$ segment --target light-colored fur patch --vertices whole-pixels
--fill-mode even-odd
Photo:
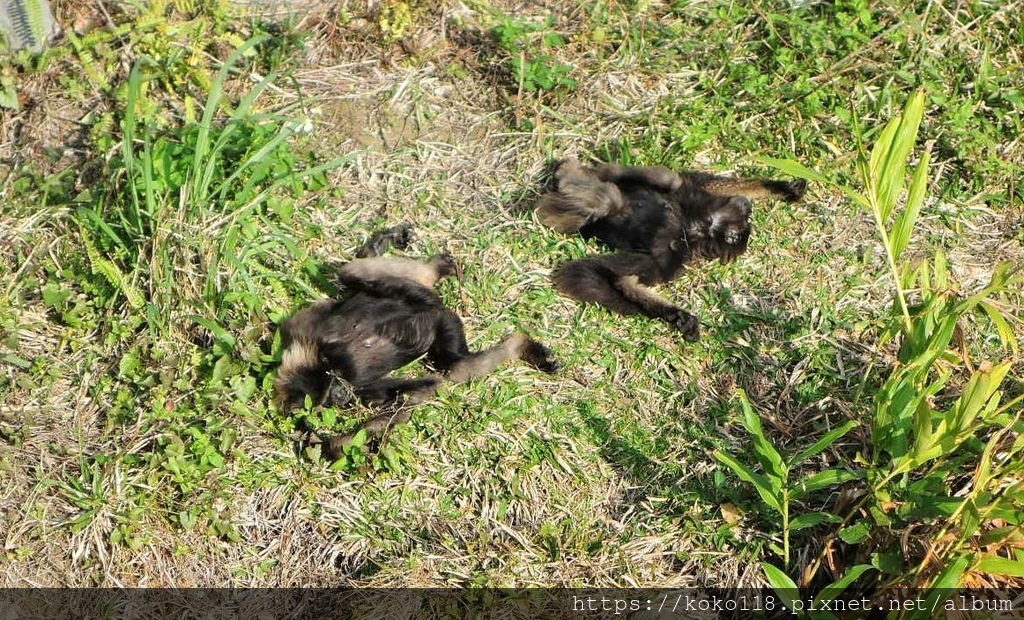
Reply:
[[[771,197],[774,193],[760,180],[736,179],[724,177],[716,177],[703,185],[702,188],[709,193],[717,195],[730,196],[743,196],[749,199],[755,199]]]
[[[618,287],[623,296],[628,300],[643,306],[647,306],[666,307],[671,305],[664,299],[653,289],[642,284],[637,276],[633,275],[630,275],[619,278],[618,283]]]
[[[385,276],[399,277],[413,281],[430,288],[434,286],[438,279],[438,273],[435,266],[421,261],[399,257],[374,257],[354,260],[340,268],[340,274],[354,278],[369,281]]]
[[[280,367],[278,373],[278,381],[284,381],[299,372],[303,369],[317,364],[319,352],[317,347],[314,343],[299,341],[293,343],[284,350]]]
[[[536,213],[539,221],[546,226],[563,233],[573,233],[590,222],[616,212],[622,208],[624,201],[620,191],[616,185],[588,176],[569,176],[560,180],[558,192],[551,192],[543,196],[536,207]]]
[[[502,363],[519,358],[523,347],[529,339],[524,333],[517,332],[496,346],[459,361],[451,368],[447,377],[449,381],[458,383],[485,376],[493,371]]]

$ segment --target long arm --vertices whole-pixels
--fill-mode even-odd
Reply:
[[[660,269],[652,256],[638,253],[621,253],[570,261],[561,265],[552,275],[556,288],[564,294],[582,301],[596,303],[622,315],[640,314],[667,322],[679,330],[686,341],[696,341],[699,336],[699,321],[697,317],[665,300],[652,289],[641,283],[663,281],[658,275]]]
[[[751,200],[766,198],[774,198],[783,200],[787,202],[794,202],[802,199],[807,187],[806,180],[798,179],[789,181],[759,178],[745,178],[724,176],[701,172],[684,172],[681,176],[685,184],[690,184],[707,193],[719,196],[742,196]]]
[[[428,357],[445,375],[431,375],[418,380],[387,377],[356,389],[356,395],[362,402],[385,407],[384,411],[363,422],[352,432],[332,437],[325,441],[324,453],[333,459],[340,458],[345,447],[350,446],[356,433],[364,431],[368,438],[379,436],[392,426],[408,422],[411,415],[411,406],[423,402],[432,396],[443,382],[465,382],[487,375],[505,362],[518,359],[544,372],[553,373],[557,371],[557,364],[546,347],[526,334],[519,332],[490,348],[475,352],[470,351],[466,344],[461,322],[455,314],[447,312],[438,323],[438,335],[433,348],[428,353]]]

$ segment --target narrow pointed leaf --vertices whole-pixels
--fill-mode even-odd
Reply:
[[[788,159],[766,158],[757,158],[758,162],[777,169],[787,174],[800,178],[822,183],[829,183],[828,179],[823,175],[794,160]]]
[[[916,611],[906,617],[923,620],[932,618],[932,609],[938,609],[945,600],[953,594],[954,589],[960,587],[963,575],[969,563],[969,558],[965,556],[959,556],[945,567],[938,577],[932,581],[931,586],[924,594],[924,604],[920,606],[921,611]]]
[[[791,498],[794,500],[799,499],[807,494],[826,488],[836,487],[851,481],[864,478],[863,471],[852,471],[844,469],[829,469],[817,473],[806,478],[797,483],[791,493]]]
[[[765,435],[759,416],[753,409],[744,391],[738,390],[737,395],[741,405],[744,426],[751,435],[755,453],[762,467],[768,475],[772,475],[783,480],[788,477],[788,468],[785,464],[780,454]]]
[[[877,196],[884,220],[888,219],[904,185],[906,167],[909,155],[915,143],[924,108],[924,91],[918,91],[907,103],[888,150],[881,163],[882,169],[876,171],[878,182],[878,192]]]
[[[986,573],[1003,576],[1014,577],[1024,577],[1024,562],[989,554],[983,555],[978,565],[978,569]]]
[[[782,514],[782,501],[773,490],[773,484],[764,476],[755,472],[745,465],[740,462],[730,455],[717,450],[713,453],[715,458],[730,468],[739,477],[746,482],[753,484],[764,502],[778,513]]]
[[[1018,341],[1013,329],[1004,317],[1001,311],[988,301],[983,301],[978,304],[995,326],[1000,338],[1000,342],[1005,346],[1009,347],[1015,356],[1018,356],[1020,351]]]
[[[827,433],[809,447],[790,459],[789,466],[794,467],[798,465],[827,448],[850,431],[858,424],[851,420],[832,430]]]
[[[843,577],[822,589],[815,600],[818,601],[831,601],[868,570],[875,569],[869,564],[860,564],[849,568]]]
[[[796,531],[806,529],[824,523],[836,523],[841,522],[841,518],[835,515],[823,512],[812,512],[802,514],[798,516],[790,521],[790,531]]]
[[[999,395],[997,391],[1009,370],[1012,363],[1008,362],[994,367],[987,371],[979,370],[972,376],[960,397],[954,405],[952,412],[952,426],[955,431],[959,432],[967,429],[976,418],[982,414],[990,400],[994,399],[998,402]]]
[[[762,562],[761,565],[767,580],[775,592],[783,601],[783,603],[787,609],[795,609],[799,605],[794,605],[794,601],[800,593],[795,582],[780,569],[766,562]]]
[[[912,232],[918,218],[928,180],[928,166],[930,162],[930,153],[926,151],[922,156],[920,162],[915,170],[905,207],[897,216],[894,222],[891,238],[894,259],[898,260],[909,243]]]
[[[871,188],[878,188],[878,182],[884,170],[885,163],[898,127],[902,119],[902,115],[897,115],[889,121],[874,143],[868,164],[867,175],[864,179],[865,185]]]

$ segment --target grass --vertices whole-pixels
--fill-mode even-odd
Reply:
[[[955,10],[925,2],[900,12],[860,0],[794,8],[785,3],[563,3],[549,13],[493,0],[461,4],[393,1],[371,12],[356,2],[264,24],[215,2],[155,3],[148,10],[104,2],[110,20],[55,0],[57,18],[88,25],[41,56],[4,60],[0,79],[18,76],[22,103],[0,122],[0,282],[0,452],[3,585],[382,585],[747,586],[767,583],[763,562],[797,577],[821,558],[826,529],[793,532],[784,563],[774,514],[712,452],[745,456],[751,445],[735,395],[742,387],[773,445],[792,456],[851,419],[858,428],[803,465],[798,477],[850,465],[871,439],[873,400],[898,354],[897,342],[885,336],[894,298],[887,256],[871,217],[836,186],[857,187],[858,138],[868,147],[918,88],[928,95],[918,139],[933,142],[927,198],[901,263],[919,266],[941,250],[950,261],[950,290],[972,293],[988,282],[997,261],[1021,261],[1022,126],[1020,3],[959,5]],[[519,327],[552,346],[564,368],[553,378],[515,364],[471,385],[448,387],[389,437],[384,449],[366,447],[339,471],[310,457],[294,442],[295,421],[270,406],[276,323],[301,304],[330,292],[329,265],[348,258],[372,228],[404,220],[416,224],[415,255],[450,250],[465,266],[462,283],[445,284],[442,297],[463,316],[472,346],[489,345]],[[702,317],[704,337],[690,346],[658,322],[619,318],[557,295],[547,279],[557,262],[596,251],[588,243],[541,228],[529,214],[552,160],[567,155],[770,175],[765,158],[793,158],[823,175],[800,205],[758,204],[751,251],[734,265],[704,265],[664,291]],[[1000,352],[991,320],[969,316],[959,323],[973,360],[1010,361],[1004,403],[1021,394],[1020,358]],[[799,512],[837,511],[849,490],[835,487],[797,501]],[[833,579],[865,561],[865,545],[848,544],[819,574]],[[1019,578],[991,564],[964,569],[964,584],[1018,584]],[[1020,442],[1020,421],[978,439]],[[952,488],[973,465],[971,445],[958,469],[938,482]],[[1013,523],[1009,512],[987,520],[980,537],[992,545],[998,522]],[[341,412],[324,421],[342,431],[365,411]],[[518,62],[500,34],[528,43]],[[999,302],[1009,316],[1021,301],[1018,289]],[[1001,558],[1021,561],[1008,543]],[[940,568],[913,573],[930,580]]]

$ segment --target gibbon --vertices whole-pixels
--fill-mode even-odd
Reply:
[[[557,189],[542,196],[535,210],[540,223],[564,233],[579,233],[588,238],[596,238],[619,252],[569,261],[559,266],[551,275],[558,291],[581,301],[597,303],[625,316],[639,314],[665,321],[678,329],[687,342],[699,338],[699,318],[666,300],[649,287],[675,279],[686,264],[699,260],[733,261],[746,250],[750,232],[751,198],[776,197],[790,202],[800,200],[807,189],[805,180],[738,179],[697,172],[675,172],[663,166],[630,167],[610,162],[587,168],[574,159],[565,160],[555,172]]]
[[[281,325],[283,352],[275,383],[277,407],[285,411],[300,409],[308,396],[314,405],[341,407],[357,401],[383,410],[349,434],[328,439],[323,452],[336,459],[358,430],[364,429],[368,437],[379,435],[392,425],[408,422],[411,406],[432,396],[443,381],[461,382],[486,375],[505,361],[519,359],[545,372],[553,373],[558,369],[549,349],[524,333],[517,333],[490,349],[470,352],[460,317],[444,306],[434,287],[439,279],[457,273],[454,259],[442,254],[425,261],[378,256],[391,246],[406,247],[411,236],[411,227],[403,224],[374,235],[358,253],[359,258],[340,267],[338,276],[342,291],[336,298],[320,300],[297,312]],[[391,372],[423,356],[436,373],[422,378],[402,378],[389,376]]]

